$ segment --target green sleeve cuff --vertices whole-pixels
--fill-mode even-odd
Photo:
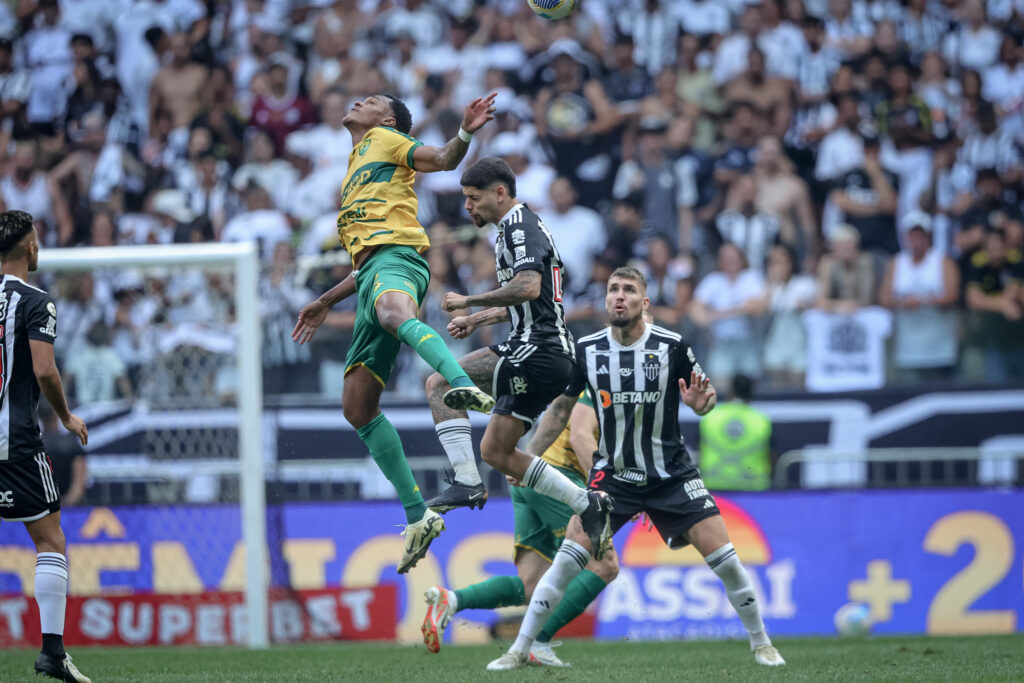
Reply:
[[[424,143],[418,141],[410,147],[407,154],[407,166],[411,169],[415,170],[414,161],[414,151]]]

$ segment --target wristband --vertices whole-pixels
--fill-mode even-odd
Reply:
[[[468,132],[460,126],[458,133],[458,137],[464,142],[468,143],[473,139],[473,134]]]

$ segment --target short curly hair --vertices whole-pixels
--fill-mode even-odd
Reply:
[[[399,98],[391,94],[384,94],[383,97],[387,99],[390,103],[395,120],[394,129],[405,134],[409,134],[412,127],[412,116],[406,104]]]

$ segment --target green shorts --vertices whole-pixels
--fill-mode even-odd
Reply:
[[[571,507],[526,487],[511,487],[514,516],[515,551],[518,556],[520,549],[532,550],[549,561],[553,560],[565,536],[567,525],[574,513]],[[587,485],[581,474],[576,470],[552,466],[568,477],[575,484],[583,488]]]
[[[382,328],[378,320],[375,308],[376,300],[386,292],[397,291],[409,295],[419,307],[425,297],[430,278],[430,270],[426,261],[413,247],[396,245],[379,248],[361,267],[356,277],[358,302],[352,340],[346,359],[346,375],[358,366],[362,366],[371,372],[382,385],[386,384],[396,361],[401,344],[399,339]]]

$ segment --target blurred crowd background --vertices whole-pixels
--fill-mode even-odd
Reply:
[[[0,201],[33,214],[45,247],[258,240],[266,271],[261,285],[266,392],[339,397],[355,298],[337,306],[311,346],[299,347],[288,338],[298,310],[350,270],[336,239],[336,209],[352,141],[341,122],[352,102],[372,93],[394,93],[410,106],[415,137],[437,146],[457,133],[463,107],[476,96],[497,90],[497,118],[476,135],[464,165],[483,155],[501,156],[517,171],[520,197],[542,216],[566,262],[567,315],[578,335],[603,326],[604,283],[612,268],[632,262],[647,274],[655,319],[689,337],[717,386],[739,372],[759,379],[759,392],[828,388],[808,375],[809,358],[827,370],[829,352],[877,349],[880,367],[860,369],[888,384],[1002,384],[1024,378],[1024,195],[1024,0],[584,0],[569,21],[536,19],[522,0],[8,0],[0,2]],[[235,381],[220,359],[233,349],[230,277],[201,271],[140,272],[98,270],[45,279],[60,299],[58,354],[77,404],[160,393],[162,358],[194,370],[194,394],[230,397]],[[492,236],[468,222],[457,172],[418,175],[420,218],[435,246],[427,253],[433,277],[423,316],[439,330],[448,320],[437,304],[446,291],[479,292],[495,287]],[[426,367],[409,353],[388,389],[420,398]],[[492,327],[452,346],[460,351],[495,341],[504,331]]]

